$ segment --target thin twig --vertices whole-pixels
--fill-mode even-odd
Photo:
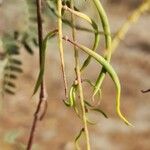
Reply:
[[[62,9],[62,1],[60,0],[57,1],[58,9],[58,16],[61,16],[59,17],[58,18],[58,40],[59,48],[60,52],[61,64],[62,71],[64,84],[65,91],[65,95],[67,98],[67,90],[68,92],[67,86],[67,82],[65,70],[64,54],[63,44],[62,37],[62,18],[61,20],[62,13],[61,15],[62,11],[61,13]]]
[[[85,134],[86,140],[86,149],[89,150],[90,150],[90,146],[89,133],[87,124],[86,113],[84,101],[83,91],[81,77],[80,67],[79,60],[79,54],[77,50],[75,44],[74,46],[74,50],[75,64],[75,68],[76,76],[78,84],[79,94],[80,100],[82,111],[82,116],[84,127]],[[72,35],[74,42],[76,39],[76,34],[75,36],[76,32],[74,27],[75,23],[75,19],[74,14],[71,13],[71,18],[73,27],[72,28]],[[74,9],[74,0],[71,0],[71,8]]]
[[[119,79],[117,74],[113,68],[105,58],[104,58],[100,55],[93,51],[87,47],[83,45],[78,43],[71,40],[67,37],[63,37],[64,40],[69,42],[77,47],[81,50],[83,51],[94,58],[94,59],[106,69],[106,71],[110,76],[116,87],[116,111],[118,115],[120,118],[121,119],[128,125],[130,126],[134,126],[122,115],[120,108],[120,101],[121,91],[121,87]]]
[[[134,10],[132,14],[128,17],[127,22],[126,20],[124,24],[123,22],[123,24],[117,32],[114,38],[113,39],[111,47],[112,52],[114,52],[120,43],[120,41],[122,41],[125,37],[132,24],[137,22],[143,13],[149,10],[150,10],[150,2],[149,0],[145,0],[139,7]]]
[[[46,99],[46,93],[44,81],[42,81],[40,89],[39,101],[35,112],[33,121],[31,129],[29,138],[27,148],[27,150],[31,150],[33,143],[35,131],[36,130],[38,121],[41,119],[41,116],[38,115],[40,115],[42,103],[44,102],[44,105],[47,105],[46,101],[47,97]],[[42,10],[41,6],[42,8],[41,3],[42,3],[41,0],[36,0],[37,10],[37,16],[38,32],[39,48],[39,58],[40,68],[41,70],[42,54],[41,56],[42,52],[42,49],[43,35],[42,18],[42,15],[41,8]],[[42,116],[43,118],[43,114],[42,112]],[[45,112],[45,111],[46,110],[42,111]]]
[[[146,93],[150,92],[150,89],[146,90],[141,90],[142,93]]]

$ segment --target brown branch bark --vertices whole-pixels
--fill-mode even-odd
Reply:
[[[141,90],[142,93],[146,93],[150,92],[150,89],[146,90]]]
[[[31,129],[29,138],[26,150],[31,150],[32,148],[35,132],[36,128],[37,128],[38,122],[39,121],[43,118],[43,116],[45,113],[47,106],[46,97],[46,93],[44,81],[42,81],[40,88],[39,102],[38,103],[36,110],[34,114],[34,117]],[[42,49],[43,35],[42,16],[42,4],[41,0],[36,0],[37,10],[37,19],[38,33],[39,49],[39,63],[41,69],[42,56],[41,58]],[[41,111],[42,104],[44,101],[44,109],[42,114]],[[41,116],[40,114],[41,112]]]

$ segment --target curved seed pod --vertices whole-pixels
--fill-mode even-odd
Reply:
[[[77,150],[81,150],[81,148],[79,146],[78,142],[80,138],[85,131],[84,132],[84,128],[82,128],[79,133],[75,139],[75,145]]]
[[[92,106],[88,101],[84,101],[87,106],[90,107],[90,110],[95,111],[100,113],[106,118],[108,118],[107,114],[102,110],[98,108],[95,108],[95,106]]]
[[[75,84],[74,83],[74,87],[72,95],[74,104],[73,107],[74,110],[78,117],[80,118],[79,110],[78,109],[76,101],[76,97],[77,87],[79,87]]]
[[[70,89],[69,94],[69,96],[68,101],[63,100],[64,104],[68,107],[73,107],[74,110],[78,117],[81,118],[79,112],[76,102],[76,97],[77,85],[73,84]]]
[[[71,43],[79,48],[83,51],[87,53],[87,54],[91,56],[98,62],[103,66],[110,76],[114,83],[116,87],[116,93],[117,91],[116,100],[116,111],[119,117],[128,125],[132,126],[132,125],[122,114],[120,108],[120,101],[121,91],[121,87],[119,79],[115,71],[111,65],[101,56],[95,52],[88,48],[83,45],[82,45],[70,40],[71,39],[65,38],[63,38],[67,41]]]
[[[111,36],[109,24],[106,13],[105,12],[105,11],[102,6],[100,1],[98,0],[93,0],[93,2],[95,5],[99,14],[102,24],[105,35],[105,45],[107,52],[105,56],[105,59],[109,62],[110,62],[111,56]],[[106,71],[104,67],[102,67],[102,69],[100,73],[98,78],[97,78],[95,86],[96,88],[94,90],[93,99],[94,101],[94,96],[97,94],[98,90],[99,88],[100,90],[103,81],[105,77]]]
[[[62,22],[66,25],[67,25],[72,28],[76,28],[74,29],[82,31],[96,34],[97,33],[101,35],[102,35],[106,34],[102,31],[97,30],[99,31],[98,32],[92,29],[87,28],[83,26],[77,25],[72,25],[72,22],[70,20],[66,19],[65,19],[62,17],[61,16]],[[47,2],[48,4],[48,6],[50,10],[56,17],[61,17],[59,16],[58,15],[58,14],[54,8],[50,5],[49,1]],[[78,10],[74,9],[77,11],[80,11]]]
[[[38,78],[35,85],[33,93],[33,96],[35,94],[40,86],[41,82],[42,82],[45,68],[45,57],[46,47],[48,39],[52,38],[55,34],[56,36],[57,31],[58,32],[57,28],[56,30],[52,31],[49,33],[47,35],[43,41],[42,47],[41,62],[41,69],[39,73]]]
[[[72,85],[69,92],[69,96],[68,101],[64,101],[65,105],[69,107],[73,107],[75,105],[75,101],[76,93],[75,95],[76,87],[75,85]]]
[[[95,95],[99,92],[97,91],[101,90],[100,86],[101,86],[104,78],[103,75],[104,72],[102,70],[99,75],[98,76],[98,77],[94,86],[94,92],[93,90],[92,100],[95,101]],[[103,76],[103,80],[102,78]]]
[[[92,50],[95,51],[97,49],[100,39],[99,29],[97,24],[92,19],[86,15],[78,11],[76,11],[72,9],[71,9],[65,5],[64,7],[63,5],[63,9],[65,9],[65,10],[70,12],[71,13],[72,13],[77,16],[85,20],[90,23],[92,27],[95,32],[94,34],[95,34],[94,44]],[[88,56],[86,60],[84,62],[81,68],[81,72],[82,71],[87,67],[91,60],[91,56]]]
[[[127,20],[121,27],[118,31],[113,39],[112,44],[111,43],[111,41],[107,38],[105,38],[107,43],[106,48],[107,50],[108,48],[108,58],[111,58],[111,53],[113,53],[119,44],[120,40],[122,40],[125,36],[125,35],[127,32],[131,24],[136,22],[138,20],[142,13],[148,10],[149,10],[150,6],[150,1],[148,0],[145,1],[130,15]],[[107,16],[105,14],[104,10],[102,10],[102,7],[99,1],[97,0],[93,0],[93,1],[98,9],[99,10],[99,14],[101,14],[103,19],[104,18],[107,20],[102,21],[102,24],[107,27],[108,26],[108,29],[106,27],[107,31],[109,29],[107,18]],[[101,71],[98,78],[97,78],[95,86],[96,86],[96,87],[94,91],[93,98],[94,100],[94,96],[97,94],[98,90],[101,86],[104,79],[104,73]],[[105,33],[105,30],[107,32],[105,29],[104,32]],[[104,35],[108,36],[107,35],[107,34]],[[107,59],[108,61],[110,60],[108,59]],[[111,46],[109,45],[111,44]]]
[[[87,117],[86,116],[87,123],[91,125],[96,125],[97,123],[92,121]]]
[[[108,119],[108,117],[106,113],[102,110],[97,108],[95,108],[90,110],[100,113],[107,119]]]

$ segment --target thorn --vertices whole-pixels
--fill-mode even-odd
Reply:
[[[146,93],[150,92],[150,89],[146,90],[141,90],[142,93]]]

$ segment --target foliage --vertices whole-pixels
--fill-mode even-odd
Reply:
[[[19,55],[19,46],[16,40],[15,33],[12,35],[7,35],[3,36],[2,41],[4,49],[5,50],[3,56],[4,56],[3,61],[5,65],[4,66],[3,71],[3,75],[2,88],[1,90],[3,97],[5,93],[6,93],[14,95],[15,93],[15,80],[17,79],[18,75],[18,73],[22,73],[22,69],[21,67],[22,63],[17,56]]]
[[[28,6],[29,18],[29,24],[28,28],[25,32],[21,33],[15,30],[13,34],[7,34],[3,36],[2,41],[5,52],[4,53],[4,57],[6,60],[4,67],[3,84],[2,88],[5,93],[14,94],[15,82],[14,80],[17,79],[17,73],[22,73],[21,62],[17,56],[19,53],[21,47],[23,47],[31,54],[33,54],[33,49],[36,45],[39,49],[39,58],[40,70],[37,81],[34,88],[33,95],[37,93],[38,89],[40,89],[40,95],[38,104],[35,112],[32,126],[27,148],[29,150],[32,148],[34,135],[35,131],[38,121],[42,119],[46,111],[47,105],[45,84],[44,80],[45,66],[45,59],[46,55],[47,43],[52,37],[57,36],[57,39],[60,56],[60,62],[64,84],[65,97],[64,104],[75,112],[81,121],[82,127],[79,133],[75,139],[75,143],[76,149],[81,149],[78,143],[81,136],[84,134],[85,136],[86,149],[89,150],[91,149],[88,126],[95,124],[88,118],[88,114],[92,111],[98,112],[99,113],[106,118],[108,118],[107,114],[101,109],[100,109],[99,105],[94,105],[95,95],[99,94],[99,101],[101,98],[101,88],[106,75],[106,73],[110,76],[116,88],[116,110],[117,114],[120,118],[125,123],[130,126],[133,125],[125,118],[120,109],[121,87],[120,81],[117,74],[115,70],[110,63],[112,54],[120,42],[121,39],[123,39],[130,26],[133,22],[137,21],[143,12],[147,11],[150,7],[150,1],[148,0],[144,1],[142,5],[138,7],[122,26],[118,31],[114,37],[111,36],[110,27],[106,12],[103,6],[99,0],[92,0],[95,10],[98,14],[100,19],[100,23],[84,13],[79,10],[78,6],[74,0],[48,0],[44,1],[38,0],[29,1],[31,0],[26,0]],[[68,86],[66,74],[66,70],[64,56],[64,52],[63,40],[69,43],[73,46],[72,50],[74,51],[75,73],[75,78],[72,82],[72,85]],[[88,74],[85,75],[87,79],[83,79],[82,76],[85,72],[84,70],[88,67],[93,58],[97,63],[97,64],[103,66],[94,84],[88,78]],[[49,14],[53,14],[57,20],[56,29],[50,31],[43,37],[43,16],[48,15],[49,17]],[[87,32],[90,34],[93,34],[92,49],[80,43],[77,38],[77,30]],[[85,81],[92,87],[93,91],[93,95],[90,100],[85,100],[84,93],[83,84]],[[100,48],[101,50],[100,37],[102,34],[105,38],[104,44],[105,46],[105,51],[103,57],[96,51]],[[91,27],[91,29],[81,26],[76,23],[76,17],[83,20],[88,23]],[[68,25],[71,29],[72,33],[71,37],[65,36],[63,29],[63,24]],[[80,55],[79,51],[84,51],[87,55],[82,65],[80,62]],[[41,116],[41,105],[44,103],[45,108]],[[79,1],[83,3],[87,3],[87,1]],[[70,14],[70,17],[64,17]],[[102,31],[99,30],[102,25]],[[38,25],[38,31],[36,26]],[[38,40],[36,39],[38,34]]]

